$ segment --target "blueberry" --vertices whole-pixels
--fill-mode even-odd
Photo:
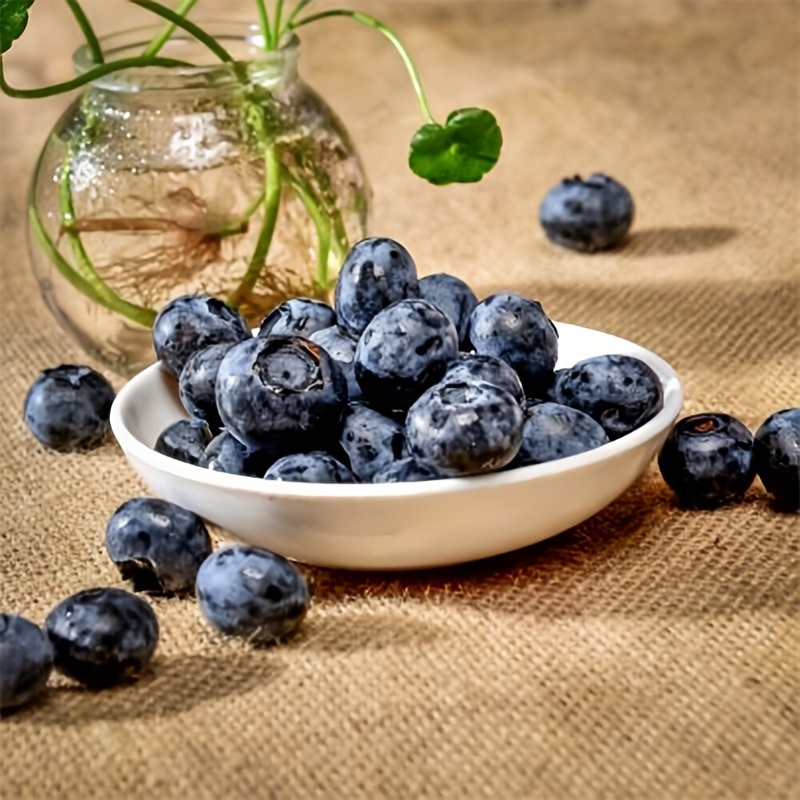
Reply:
[[[477,304],[478,300],[471,288],[461,279],[446,273],[438,273],[421,278],[418,283],[421,298],[427,300],[435,305],[449,317],[456,327],[460,344],[465,344],[467,340],[469,317]]]
[[[525,401],[525,395],[521,382],[515,370],[502,360],[488,355],[462,353],[448,367],[443,380],[464,381],[482,381],[500,387],[511,393],[520,405]]]
[[[442,475],[454,477],[496,471],[511,462],[518,452],[522,438],[523,411],[510,392],[484,382],[443,381],[427,390],[410,409],[406,422],[406,435],[411,455]]]
[[[204,420],[196,419],[186,419],[175,422],[164,429],[158,437],[154,446],[155,451],[184,462],[197,465],[205,449],[212,439],[212,434],[208,425]]]
[[[244,545],[233,545],[216,551],[203,564],[197,576],[196,592],[201,611],[211,625],[225,634],[244,637],[255,643],[263,644],[283,639],[296,630],[306,615],[310,602],[309,591],[305,579],[293,564],[283,557],[268,551]]]
[[[110,410],[115,397],[114,389],[103,376],[87,366],[62,365],[57,367],[43,370],[30,387],[24,403],[24,419],[27,426],[36,439],[45,447],[59,451],[66,452],[81,448],[92,448],[101,444],[108,430]]]
[[[609,442],[608,437],[602,427],[593,419],[585,413],[569,407],[550,402],[541,402],[526,409],[522,432],[522,441],[519,452],[512,465],[518,467],[556,460],[589,451]]]
[[[374,475],[406,456],[406,447],[404,426],[362,403],[351,403],[343,413],[340,441],[349,458],[351,469],[358,479],[365,482],[371,482]]]
[[[774,413],[760,426],[755,435],[754,458],[757,471],[767,491],[773,495],[778,508],[788,511],[797,511],[800,507],[800,408],[789,408]]]
[[[237,312],[225,305],[222,301],[207,295],[184,295],[169,302],[159,313],[154,323],[152,335],[155,353],[167,371],[178,379],[188,359],[196,352],[213,344],[236,343],[249,339],[252,335],[245,321]]]
[[[506,362],[516,371],[527,393],[535,394],[542,383],[550,380],[557,359],[558,349],[558,333],[539,303],[514,292],[503,292],[492,295],[477,305],[470,317],[469,330],[469,340],[472,347],[479,354],[493,356]]]
[[[208,444],[199,460],[198,465],[215,471],[239,475],[262,478],[267,469],[279,458],[286,454],[285,442],[280,442],[280,446],[272,447],[267,446],[257,449],[249,449],[227,431],[223,431]]]
[[[389,305],[399,300],[420,297],[415,263],[405,248],[396,241],[386,238],[369,238],[356,243],[348,254],[339,273],[335,290],[335,309],[338,326],[345,332],[356,337],[360,336],[374,316]]]
[[[660,451],[658,462],[663,478],[678,496],[680,502],[684,507],[710,509],[741,499],[754,479],[756,468],[753,456],[754,440],[749,430],[738,420],[730,415],[717,413],[702,413],[683,418],[673,428]]]
[[[634,204],[630,193],[623,185],[601,173],[595,173],[585,181],[578,176],[566,179],[547,193],[540,207],[540,220],[547,236],[554,243],[576,251],[589,253],[610,248],[618,244],[628,232],[634,218]]]
[[[268,480],[307,483],[320,483],[333,484],[352,483],[356,482],[354,475],[346,466],[324,451],[313,451],[308,453],[301,453],[285,456],[279,459],[265,472],[264,479]]]
[[[543,375],[536,385],[530,388],[531,393],[527,395],[523,403],[523,407],[527,408],[547,402],[558,402],[556,395],[556,386],[559,375],[566,371],[562,369]]]
[[[332,308],[324,302],[309,298],[292,298],[282,303],[265,316],[259,329],[258,336],[262,338],[269,336],[298,336],[309,338],[314,333],[336,324],[336,316]]]
[[[347,398],[346,382],[337,362],[316,344],[300,337],[269,337],[265,339],[256,338],[233,347],[224,358],[219,370],[216,391],[218,408],[224,425],[239,441],[254,449],[275,444],[280,439],[286,439],[298,445],[295,449],[301,450],[298,439],[313,437],[326,430],[334,431]]]
[[[458,336],[454,325],[444,312],[425,300],[411,299],[397,302],[377,314],[366,328],[357,345],[355,359],[355,375],[366,399],[379,408],[407,408],[428,388],[444,376],[448,363],[458,355]]]
[[[663,387],[656,373],[644,362],[634,357],[625,355],[603,355],[578,362],[560,374],[554,392],[556,402],[575,408],[590,415],[604,428],[610,439],[616,439],[631,432],[645,423],[657,414],[663,406]]]
[[[32,700],[43,691],[53,668],[54,652],[48,638],[38,626],[21,616],[0,613],[0,707],[2,711],[20,706]]]
[[[206,421],[212,431],[218,431],[222,425],[216,405],[215,389],[218,370],[223,357],[233,345],[227,342],[203,348],[192,355],[187,362],[180,374],[179,383],[179,396],[184,407],[191,416]]]
[[[199,567],[212,550],[212,543],[205,525],[200,517],[191,511],[165,500],[141,497],[128,500],[114,512],[106,527],[105,546],[110,559],[119,569],[123,579],[132,580],[135,591],[185,592],[193,589]]]
[[[434,470],[412,457],[406,457],[393,463],[374,475],[372,482],[376,484],[415,482],[434,480],[441,478]]]
[[[149,661],[158,643],[159,629],[157,618],[151,607],[139,597],[127,591],[111,588],[95,588],[79,592],[63,600],[51,610],[46,619],[45,628],[55,651],[55,666],[63,673],[88,686],[99,688],[136,675]]]
[[[332,358],[338,362],[347,381],[348,394],[349,400],[355,400],[361,397],[362,393],[355,376],[354,363],[355,352],[357,341],[344,333],[336,326],[332,326],[313,333],[308,338],[313,342],[321,346]]]

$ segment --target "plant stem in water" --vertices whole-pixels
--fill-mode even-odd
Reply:
[[[297,176],[285,170],[286,180],[302,202],[317,231],[318,242],[316,283],[324,289],[330,288],[328,277],[328,264],[331,245],[331,225],[330,220],[310,187]]]
[[[247,269],[238,287],[230,294],[225,302],[236,309],[253,289],[265,265],[274,233],[279,207],[282,185],[281,166],[279,157],[274,143],[268,143],[265,148],[264,164],[265,174],[264,213],[261,230],[252,256]]]
[[[121,298],[104,282],[97,272],[86,251],[79,233],[74,227],[76,219],[72,194],[72,151],[70,150],[61,167],[59,179],[59,198],[63,229],[69,239],[75,261],[75,269],[67,262],[47,235],[33,203],[31,203],[31,225],[42,248],[62,274],[77,288],[97,303],[138,323],[147,326],[151,326],[157,314],[154,310],[128,302]],[[72,280],[71,276],[78,278],[78,282]]]

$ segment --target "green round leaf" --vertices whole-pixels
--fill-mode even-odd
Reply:
[[[475,108],[456,110],[450,114],[444,126],[434,123],[426,124],[419,129],[412,139],[408,165],[415,174],[436,185],[477,182],[493,167],[499,157],[502,145],[502,132],[493,114],[486,110]]]
[[[28,21],[28,10],[35,0],[0,0],[0,54],[7,52],[15,40],[19,38],[24,31]]]

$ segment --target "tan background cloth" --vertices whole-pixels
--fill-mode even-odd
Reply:
[[[705,514],[679,511],[654,467],[629,492],[596,518],[539,546],[469,566],[407,576],[314,571],[318,596],[300,636],[284,647],[259,651],[213,636],[191,600],[154,600],[164,634],[151,671],[135,685],[93,694],[57,678],[44,701],[0,723],[0,795],[5,798],[355,798],[798,798],[798,518],[771,512],[759,483],[740,505]],[[425,273],[447,270],[463,276],[482,294],[503,286],[531,293],[554,318],[597,327],[643,343],[673,363],[685,381],[687,411],[726,410],[753,427],[778,408],[800,405],[798,231],[800,216],[800,5],[786,0],[625,0],[364,2],[357,5],[395,25],[416,55],[438,117],[459,106],[483,105],[496,111],[507,140],[498,170],[477,186],[434,188],[411,176],[405,165],[407,142],[419,122],[411,87],[392,48],[373,32],[340,20],[321,23],[305,35],[304,74],[340,111],[362,151],[375,188],[374,231],[403,240]],[[44,134],[66,102],[64,97],[38,102],[0,100],[1,370],[0,608],[42,621],[55,601],[83,587],[118,582],[101,545],[105,522],[118,505],[143,490],[113,442],[89,456],[46,454],[25,431],[19,409],[39,368],[84,359],[46,313],[28,268],[24,231],[25,187]],[[537,205],[546,190],[566,175],[603,169],[629,185],[639,206],[635,232],[624,250],[585,258],[548,246],[537,223]],[[77,36],[63,4],[43,0],[34,7],[30,31],[8,59],[9,81],[33,86],[66,77]],[[143,14],[121,2],[85,1],[101,32],[142,21]],[[195,18],[253,17],[253,2],[204,0]]]

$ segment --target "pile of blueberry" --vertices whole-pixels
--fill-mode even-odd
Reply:
[[[178,380],[180,398],[189,416],[161,432],[154,449],[171,457],[215,470],[273,480],[330,483],[419,481],[473,475],[540,463],[588,451],[628,433],[654,416],[663,406],[662,382],[645,362],[626,355],[600,356],[556,372],[559,333],[538,302],[508,290],[480,300],[461,279],[442,273],[418,279],[415,263],[402,245],[392,239],[372,238],[357,243],[347,256],[338,279],[333,307],[314,299],[298,298],[286,301],[266,316],[255,338],[240,316],[211,296],[185,296],[172,301],[158,314],[153,333],[155,350],[164,368]]]
[[[310,592],[305,578],[289,560],[271,552],[238,544],[214,550],[204,522],[191,511],[161,499],[133,498],[114,512],[105,529],[105,547],[111,560],[136,592],[183,595],[194,592],[202,615],[216,630],[260,645],[282,640],[296,631],[310,606]],[[0,712],[25,705],[43,692],[54,668],[91,689],[101,689],[138,676],[152,658],[159,639],[159,624],[151,605],[136,594],[118,588],[102,587],[83,590],[61,601],[47,615],[43,629],[23,617],[0,613]]]
[[[366,239],[352,248],[340,272],[333,306],[303,297],[284,302],[268,315],[254,338],[241,316],[213,297],[191,295],[173,300],[160,313],[153,328],[154,347],[164,369],[175,378],[188,417],[161,431],[154,448],[165,455],[209,469],[270,480],[321,483],[386,483],[468,476],[555,460],[595,449],[640,427],[663,408],[662,384],[646,363],[626,355],[605,355],[557,371],[558,331],[539,303],[509,291],[480,300],[464,282],[446,273],[418,279],[411,255],[391,239]],[[259,548],[235,545],[214,550],[204,522],[192,512],[163,500],[135,497],[116,510],[105,531],[107,555],[136,592],[195,594],[201,613],[216,630],[261,644],[284,639],[299,628],[311,601],[304,575],[287,559]],[[54,668],[94,689],[137,675],[152,658],[160,631],[152,607],[136,594],[116,588],[92,588],[66,598],[49,612],[43,629],[22,617],[0,613],[0,711],[20,706],[42,693]],[[800,506],[800,408],[773,413],[753,436],[741,422],[725,414],[701,414],[681,419],[671,432],[658,458],[663,477],[685,507],[711,508],[740,499],[758,474],[779,508],[795,512]],[[89,367],[66,365],[41,372],[26,396],[23,419],[43,446],[64,452],[98,446],[107,434],[114,389]],[[552,242],[586,253],[613,247],[625,236],[633,218],[633,201],[624,186],[598,173],[587,179],[568,179],[548,193],[539,212],[542,225]]]

